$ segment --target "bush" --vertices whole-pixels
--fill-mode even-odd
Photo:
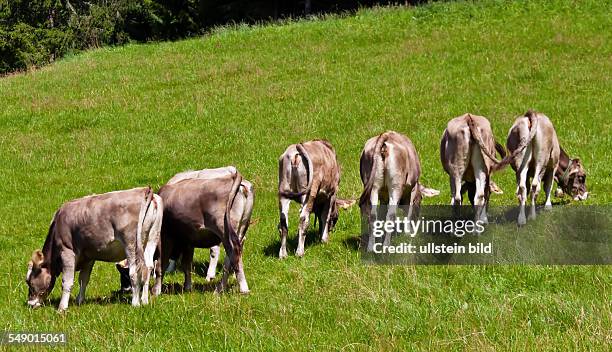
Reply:
[[[26,69],[32,67],[36,67],[44,65],[63,55],[72,47],[73,37],[69,30],[56,29],[36,28],[24,23],[19,23],[13,27],[11,31],[7,31],[0,29],[0,57],[2,57],[0,64],[0,73]]]
[[[145,41],[153,39],[153,29],[161,27],[159,19],[153,14],[154,2],[150,0],[107,0],[86,2],[82,1],[50,0],[15,0],[8,3],[0,2],[0,74],[44,65],[72,50],[77,50],[103,46],[123,44],[132,40]]]
[[[303,14],[305,0],[278,1],[262,0],[92,0],[0,0],[0,74],[43,65],[50,62],[71,50],[78,50],[107,45],[118,45],[133,41],[143,42],[153,40],[173,40],[200,34],[212,26],[232,22],[246,22],[251,23],[266,19]],[[312,8],[319,11],[332,10],[340,11],[356,7],[360,4],[386,3],[390,1],[356,1],[352,0],[324,1],[310,1]]]

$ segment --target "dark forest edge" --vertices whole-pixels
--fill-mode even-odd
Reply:
[[[321,0],[228,0],[97,0],[88,1],[74,0],[0,0],[0,75],[41,67],[71,52],[111,45],[122,45],[126,43],[175,40],[204,34],[213,27],[233,23],[244,23],[251,24],[325,13],[350,13],[361,7],[392,5],[410,5],[425,2],[421,0],[402,1],[348,0],[329,1]]]

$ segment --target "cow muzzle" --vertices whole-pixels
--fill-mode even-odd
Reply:
[[[576,201],[579,201],[586,200],[588,197],[589,192],[585,192],[581,194],[577,194],[573,199]]]
[[[28,306],[33,309],[37,308],[43,305],[41,303],[39,298],[35,298],[27,301]]]

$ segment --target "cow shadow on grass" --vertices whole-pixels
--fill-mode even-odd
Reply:
[[[362,241],[361,237],[357,236],[352,236],[343,240],[343,244],[349,249],[355,251],[359,251],[361,247],[361,243]]]
[[[223,261],[221,260],[218,265],[215,278],[212,282],[201,283],[192,281],[192,288],[191,292],[211,292],[215,290],[218,279],[220,279],[223,274]],[[192,277],[195,276],[203,278],[207,276],[207,271],[209,266],[209,262],[194,261],[192,264]],[[190,291],[184,291],[182,284],[177,282],[173,283],[162,283],[162,293],[166,294],[179,294]],[[166,277],[179,277],[182,282],[184,277],[183,271],[180,268],[181,265],[179,261],[177,264],[177,270],[171,274],[166,274]],[[231,282],[227,285],[231,286]]]
[[[120,304],[131,304],[131,293],[125,293],[119,290],[113,291],[107,296],[86,296],[84,303],[81,305],[100,305],[102,306]],[[56,298],[53,298],[48,301],[50,306],[54,307],[58,307],[60,302],[60,297]],[[69,307],[78,306],[76,302],[76,296],[71,297]]]
[[[216,280],[211,282],[206,283],[196,282],[192,282],[192,291],[185,291],[182,284],[177,282],[171,283],[166,283],[162,284],[162,294],[167,294],[174,295],[192,292],[214,292],[217,284]],[[228,290],[230,290],[233,285],[230,282],[228,285]]]
[[[321,244],[321,236],[318,231],[318,229],[309,229],[306,233],[306,237],[304,245],[305,250],[312,246]],[[278,257],[280,249],[280,238],[277,238],[275,241],[264,248],[264,255],[271,257]],[[287,253],[291,256],[292,253],[294,255],[297,248],[298,242],[297,230],[293,235],[294,236],[288,235],[287,238]]]
[[[192,273],[200,277],[206,277],[207,275],[207,271],[210,264],[209,262],[204,262],[194,261],[192,265]],[[218,269],[223,267],[223,261],[220,261],[217,265]],[[218,275],[221,273],[217,269],[216,274]]]

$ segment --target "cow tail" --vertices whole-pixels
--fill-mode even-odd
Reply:
[[[373,157],[372,171],[364,187],[364,190],[360,197],[359,205],[369,204],[370,196],[373,186],[376,175],[375,175],[378,168],[378,163],[382,157],[381,152],[383,144],[387,141],[388,137],[384,133],[378,136],[374,150]]]
[[[252,211],[252,204],[254,196],[252,188],[250,189],[246,185],[242,185],[245,190],[245,194],[246,198],[245,207],[241,216],[241,221],[245,222],[243,227],[242,225],[239,235],[240,239],[240,243],[243,244],[246,237],[246,234],[248,230],[250,223],[251,214],[248,215],[248,220],[246,217],[247,212],[249,212],[248,208],[246,208],[251,201],[251,207],[250,211]]]
[[[503,167],[511,162],[516,159],[521,152],[531,143],[534,138],[537,131],[538,123],[537,113],[529,109],[524,116],[528,118],[530,127],[529,130],[529,134],[527,138],[521,138],[518,146],[515,150],[504,157],[500,164],[503,164],[502,168]],[[494,165],[494,170],[498,170],[501,168]]]
[[[232,260],[232,265],[235,271],[237,269],[238,261],[237,259],[240,257],[242,250],[242,246],[239,235],[236,230],[233,226],[230,218],[231,210],[233,206],[235,199],[240,189],[240,187],[242,180],[242,176],[237,170],[233,175],[233,179],[231,189],[228,196],[224,218],[224,224],[225,234],[229,241],[232,248],[233,257]]]
[[[487,147],[482,139],[482,136],[480,132],[473,122],[472,117],[469,113],[467,121],[469,127],[471,136],[477,143],[482,153],[484,153],[486,156],[497,164],[501,163],[496,157]]]
[[[145,277],[147,269],[144,260],[144,252],[143,233],[142,235],[145,219],[153,198],[153,191],[149,185],[144,192],[144,198],[141,203],[138,220],[136,238],[136,244],[135,248],[136,252],[136,262],[139,273],[141,278]]]
[[[313,164],[311,159],[308,153],[304,147],[302,143],[300,143],[296,145],[296,149],[297,149],[299,153],[303,155],[307,165],[307,185],[305,193],[307,194],[310,193],[314,176],[313,171]]]
[[[500,154],[502,158],[505,158],[507,154],[506,150],[499,142],[495,141],[495,147],[496,151]]]

